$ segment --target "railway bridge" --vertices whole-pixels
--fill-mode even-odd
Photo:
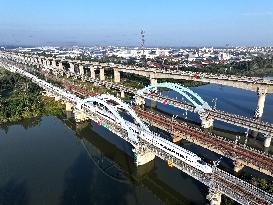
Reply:
[[[221,201],[221,195],[224,194],[236,201],[242,204],[264,204],[268,205],[273,203],[273,196],[262,190],[219,169],[215,166],[212,166],[212,173],[205,173],[174,156],[175,155],[160,148],[154,144],[146,140],[141,136],[145,134],[155,138],[160,137],[155,133],[151,132],[134,113],[130,107],[112,96],[103,95],[101,96],[93,97],[83,100],[72,94],[64,90],[44,81],[14,65],[8,64],[3,59],[0,66],[12,72],[18,73],[30,79],[42,88],[48,93],[55,96],[56,100],[60,100],[70,104],[74,107],[75,111],[79,112],[78,116],[78,120],[85,120],[87,119],[95,121],[101,120],[108,125],[106,128],[134,146],[134,151],[137,157],[137,164],[144,164],[152,159],[156,156],[166,161],[172,162],[174,166],[208,186],[209,189],[208,200],[210,200],[210,204],[219,205]],[[135,121],[135,124],[124,119],[120,116],[118,110],[120,109],[127,111]],[[117,121],[113,122],[108,120],[110,116]],[[131,132],[128,130],[134,130],[137,132]],[[177,145],[171,145],[175,148]]]
[[[127,88],[119,84],[120,80],[120,72],[131,72],[148,77],[154,75],[154,73],[173,75],[175,80],[177,75],[184,79],[185,76],[189,76],[188,80],[199,80],[205,82],[211,82],[204,80],[209,79],[215,83],[243,88],[253,91],[256,91],[258,96],[258,101],[256,110],[253,118],[248,118],[244,116],[240,116],[215,109],[210,109],[204,108],[205,112],[198,112],[204,128],[208,128],[213,126],[213,120],[218,120],[249,129],[257,133],[259,132],[264,134],[265,138],[265,142],[264,143],[265,147],[269,147],[270,145],[273,134],[273,125],[267,122],[259,121],[263,113],[266,94],[272,92],[273,85],[273,81],[252,77],[215,75],[203,73],[201,78],[196,78],[196,73],[190,72],[175,71],[172,73],[160,70],[155,70],[132,67],[125,67],[121,65],[109,64],[100,64],[96,62],[89,62],[73,61],[36,56],[10,53],[3,53],[2,55],[9,57],[11,59],[27,64],[35,65],[62,75],[66,75],[68,77],[74,77],[83,79],[96,84],[113,88],[119,90],[122,98],[126,92],[135,95],[138,104],[145,104],[144,98],[159,102],[172,104],[176,107],[193,112],[198,110],[196,105],[163,96],[159,96],[154,93],[141,93],[141,95],[136,94],[138,90]],[[105,81],[104,69],[110,67],[114,70],[114,83]],[[158,84],[156,78],[151,77],[151,85],[155,87],[162,87],[162,85]],[[165,87],[175,90],[177,85],[173,84],[165,85]],[[99,80],[96,79],[95,70],[96,69],[100,70]],[[68,70],[65,69],[63,63],[65,62],[69,64]],[[90,77],[87,77],[86,68],[89,68]]]
[[[178,123],[175,119],[171,119],[167,116],[161,116],[153,112],[149,111],[145,111],[136,107],[134,107],[135,112],[142,117],[144,121],[152,125],[170,133],[173,137],[173,141],[178,141],[184,139],[221,155],[229,158],[233,160],[234,166],[234,171],[238,172],[245,166],[250,167],[260,172],[264,173],[268,175],[273,176],[273,157],[259,151],[245,145],[235,145],[233,141],[226,140],[222,137],[207,133],[200,129],[191,127],[189,125],[182,123]],[[65,87],[67,89],[82,96],[94,96],[99,95],[70,81],[50,75],[46,76],[51,79],[51,80],[61,82]],[[102,85],[109,88],[113,88],[121,90],[121,86],[126,92],[136,92],[136,90],[106,81],[95,81],[93,82],[99,86]],[[200,99],[201,106],[206,103]],[[194,107],[191,109],[194,110]]]

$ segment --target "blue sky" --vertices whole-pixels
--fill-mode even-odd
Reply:
[[[140,30],[143,28],[146,32],[146,46],[222,46],[229,44],[234,46],[269,45],[273,46],[273,0],[230,0],[226,1],[216,0],[95,0],[42,0],[38,1],[30,0],[0,0],[0,44],[43,45],[49,44],[54,45],[64,44],[97,45],[140,45]]]

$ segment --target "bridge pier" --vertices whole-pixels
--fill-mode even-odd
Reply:
[[[157,84],[157,79],[155,78],[150,78],[150,84],[152,85]]]
[[[100,67],[100,81],[104,81],[105,80],[104,67]]]
[[[45,68],[47,66],[47,62],[46,59],[43,59],[42,61]]]
[[[55,67],[56,67],[56,63],[57,64],[55,60],[52,60],[52,66]]]
[[[135,101],[136,105],[144,105],[145,103],[145,99],[139,96],[135,96]]]
[[[207,115],[209,114],[204,113],[206,114],[200,113],[199,116],[201,120],[201,126],[206,129],[213,127],[214,119],[212,119],[212,118]]]
[[[65,108],[67,112],[71,112],[72,110],[73,105],[69,102],[66,102],[65,104]]]
[[[262,117],[264,109],[266,95],[267,93],[267,88],[259,88],[257,91],[258,98],[257,107],[255,113],[254,118],[258,119]]]
[[[79,71],[81,76],[85,75],[84,74],[84,68],[82,64],[79,64]]]
[[[61,61],[60,60],[58,67],[60,71],[64,71],[64,68]]]
[[[264,143],[264,147],[268,148],[269,146],[270,148],[272,137],[273,136],[267,136],[265,139]]]
[[[123,98],[125,97],[125,92],[122,90],[120,94],[120,97]]]
[[[210,201],[210,205],[220,205],[221,203],[221,193],[213,189],[211,189],[210,188],[209,193],[206,198]]]
[[[54,96],[55,101],[59,101],[61,98],[58,96]]]
[[[95,72],[94,65],[89,65],[90,75],[91,78],[94,79],[95,79]]]
[[[87,115],[83,112],[78,110],[77,110],[74,112],[74,116],[75,120],[77,123],[85,121],[89,119]]]
[[[114,68],[114,82],[116,83],[120,83],[120,71],[118,69]]]
[[[238,160],[236,160],[233,162],[234,166],[234,172],[236,172],[236,173],[240,171],[244,168],[245,165],[241,162]]]
[[[74,63],[69,63],[69,68],[70,72],[75,73],[75,67]]]
[[[137,166],[140,166],[148,163],[155,159],[155,154],[150,151],[147,150],[143,151],[138,151],[136,148],[132,150],[133,152],[135,162]]]

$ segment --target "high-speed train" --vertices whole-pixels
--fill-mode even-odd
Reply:
[[[203,172],[208,174],[212,173],[212,168],[200,158],[200,157],[193,153],[159,136],[151,135],[147,132],[148,133],[144,132],[141,134],[139,134],[139,131],[134,124],[130,123],[130,129],[144,140],[160,149],[177,158],[190,165]]]
[[[145,134],[141,136],[145,139],[143,140],[145,140],[153,144],[153,145],[175,157],[192,166],[201,171],[205,173],[212,173],[212,168],[205,163],[200,157],[193,153],[169,141],[161,137],[157,136],[153,136],[143,133]]]

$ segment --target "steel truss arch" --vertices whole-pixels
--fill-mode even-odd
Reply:
[[[142,89],[137,91],[137,94],[140,95],[151,92],[154,88],[167,88],[177,92],[182,95],[188,100],[196,107],[197,111],[201,111],[204,109],[211,109],[208,103],[203,100],[199,95],[188,88],[181,85],[180,84],[172,83],[164,82],[166,83],[159,83],[151,85],[148,86]]]
[[[107,108],[108,110],[128,133],[128,137],[133,141],[137,143],[138,139],[129,127],[128,122],[119,114],[118,109],[119,108],[123,109],[129,113],[131,117],[135,120],[135,122],[139,124],[140,130],[149,130],[148,126],[144,124],[134,111],[125,103],[123,102],[119,99],[111,95],[109,95],[103,94],[103,95],[92,97],[87,98],[78,102],[76,106],[77,109],[81,109],[83,104],[89,103],[93,103],[95,102],[100,104]],[[107,101],[109,100],[113,101],[118,104],[116,106],[110,105]]]

